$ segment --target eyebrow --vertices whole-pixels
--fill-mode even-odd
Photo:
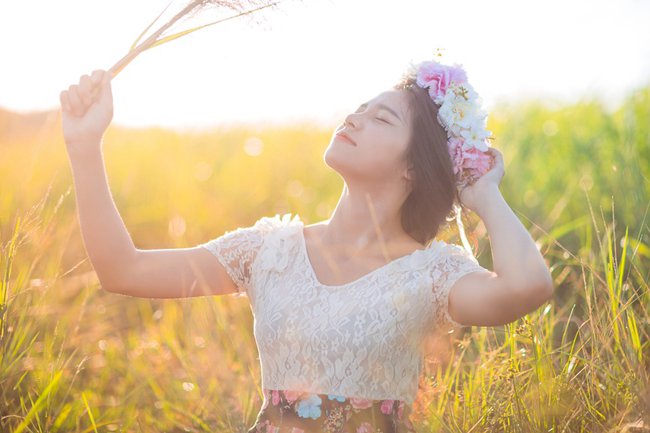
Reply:
[[[378,107],[386,110],[392,114],[394,116],[401,121],[403,121],[402,120],[398,114],[392,109],[386,105],[381,103],[377,105],[379,106]],[[357,108],[364,108],[368,106],[367,102],[362,104]]]

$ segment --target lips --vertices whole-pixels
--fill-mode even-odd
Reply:
[[[342,138],[347,141],[351,144],[355,146],[356,146],[356,144],[349,136],[342,132],[340,132],[336,134],[337,136]]]

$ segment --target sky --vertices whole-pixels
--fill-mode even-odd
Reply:
[[[598,98],[612,110],[634,90],[650,84],[650,0],[548,0],[541,2],[514,0],[460,0],[444,2],[433,0],[287,0],[259,15],[258,22],[239,17],[204,29],[142,53],[113,80],[114,124],[137,127],[159,126],[180,129],[200,129],[229,123],[264,124],[290,124],[299,120],[332,126],[365,101],[392,87],[410,63],[433,59],[438,47],[443,52],[442,62],[461,64],[488,112],[499,102],[538,98],[555,105],[587,98]],[[170,0],[62,0],[0,1],[0,107],[21,112],[59,108],[59,93],[96,69],[108,69],[127,52],[133,41],[167,4]],[[193,23],[207,23],[215,16],[209,13],[196,17]],[[182,0],[175,0],[168,12],[182,8]]]

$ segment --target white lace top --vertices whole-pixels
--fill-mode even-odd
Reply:
[[[485,270],[471,254],[457,245],[434,240],[429,247],[398,258],[347,284],[333,286],[321,284],[316,277],[307,254],[302,222],[296,214],[261,218],[251,227],[239,228],[201,245],[215,255],[223,265],[241,293],[247,295],[254,318],[254,334],[260,356],[262,388],[297,390],[368,399],[400,399],[412,403],[416,397],[422,359],[422,343],[426,333],[461,325],[448,316],[447,305],[449,289],[458,278],[473,271]]]

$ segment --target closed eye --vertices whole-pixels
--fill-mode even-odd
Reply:
[[[361,109],[366,107],[367,105],[368,104],[363,104],[353,113],[358,114],[361,110]],[[376,117],[376,119],[388,124],[391,124],[392,126],[392,123],[382,118]]]

